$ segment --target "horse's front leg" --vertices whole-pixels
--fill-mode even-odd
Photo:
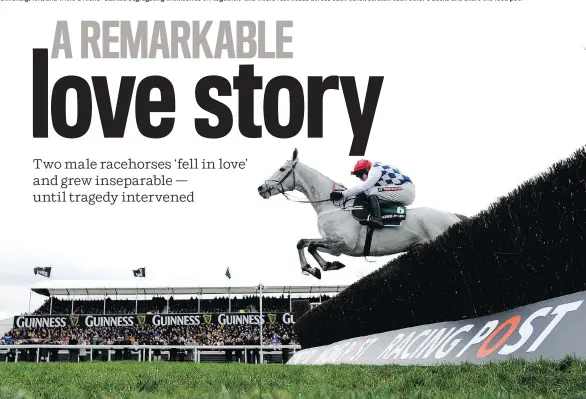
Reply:
[[[322,257],[318,252],[318,249],[322,248],[326,252],[335,256],[339,256],[344,251],[345,245],[343,241],[339,241],[330,239],[313,240],[308,246],[308,250],[310,254],[314,257],[320,266],[324,271],[337,270],[345,267],[345,265],[338,261],[330,262],[325,261]]]
[[[309,246],[313,242],[317,240],[309,239],[301,239],[297,244],[297,248],[300,262],[302,271],[303,274],[308,275],[312,275],[317,278],[321,280],[321,272],[318,268],[312,267],[308,264],[305,256],[304,249]]]

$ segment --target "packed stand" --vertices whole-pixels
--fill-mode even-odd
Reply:
[[[41,344],[64,345],[78,344],[97,345],[179,345],[183,346],[198,345],[220,346],[225,345],[260,345],[260,330],[258,325],[233,325],[201,324],[190,326],[170,326],[136,325],[129,327],[101,327],[83,328],[70,326],[61,328],[12,328],[0,341],[0,345],[13,344]],[[114,315],[136,314],[134,307],[138,305],[139,313],[166,313],[173,314],[198,313],[198,298],[179,299],[155,297],[149,300],[113,300],[107,297],[105,314]],[[232,312],[258,312],[259,296],[247,296],[230,299],[226,297],[202,299],[199,304],[200,313],[225,313],[230,306]],[[263,325],[263,345],[297,345],[297,338],[292,324],[267,324]],[[80,300],[74,301],[74,314],[104,314],[104,300]],[[290,312],[290,298],[284,295],[280,297],[263,297],[263,312]],[[52,314],[71,315],[71,301],[53,298]],[[227,361],[243,361],[242,351],[226,351]],[[50,303],[48,299],[33,315],[49,315]],[[125,359],[130,351],[119,350],[112,360]],[[173,350],[170,357],[180,359],[186,352]],[[320,297],[307,298],[311,302],[320,302]],[[256,359],[259,351],[251,351],[249,355]],[[154,350],[155,361],[160,355],[160,351]],[[322,296],[321,301],[328,300],[329,296]],[[83,348],[78,356],[86,354]],[[94,358],[99,359],[99,350]],[[57,351],[49,351],[56,356]]]

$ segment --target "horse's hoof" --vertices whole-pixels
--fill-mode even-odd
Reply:
[[[307,276],[313,276],[319,279],[321,279],[321,271],[317,268],[312,267],[308,265],[306,265],[302,267],[302,274],[306,275]]]
[[[319,279],[321,279],[321,271],[317,268],[307,265],[303,267],[302,268],[302,274],[306,275],[307,276],[313,276]]]
[[[317,268],[311,268],[313,269],[312,272],[313,276],[317,278],[317,279],[321,279],[321,271]]]
[[[327,262],[326,266],[327,267],[323,269],[328,271],[333,270],[338,270],[343,268],[346,267],[345,265],[340,262],[336,261],[332,262]]]

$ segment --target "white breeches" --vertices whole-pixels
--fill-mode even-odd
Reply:
[[[411,205],[414,201],[415,197],[415,187],[412,183],[408,182],[401,185],[391,185],[380,187],[374,187],[366,191],[366,195],[376,195],[380,200],[391,201],[399,203],[405,206]]]

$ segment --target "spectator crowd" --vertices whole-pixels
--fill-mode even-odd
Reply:
[[[260,345],[260,327],[256,324],[203,324],[184,326],[157,326],[150,324],[135,325],[124,327],[95,327],[87,328],[76,326],[49,328],[13,328],[0,340],[0,344],[28,344],[26,343],[57,345],[171,345],[186,346],[201,345],[212,346],[235,345]],[[226,298],[202,299],[198,305],[198,299],[181,300],[154,298],[150,300],[106,300],[105,314],[134,314],[138,305],[138,313],[163,313],[174,314],[197,313],[219,313],[228,312],[229,306],[233,312],[258,312],[259,297],[253,296],[230,299]],[[263,345],[296,345],[297,341],[293,324],[265,323],[263,327]],[[48,301],[35,311],[32,315],[48,315],[51,306],[51,314],[70,315],[72,301],[53,299],[52,305]],[[73,302],[74,314],[104,314],[104,300],[78,300]],[[290,312],[290,298],[283,296],[279,298],[263,297],[263,312]],[[239,350],[226,351],[227,361],[243,361],[243,351]],[[189,351],[171,350],[170,360],[184,360]],[[112,360],[121,360],[130,356],[130,350],[118,350]],[[251,351],[247,359],[253,361],[258,358],[258,350]],[[154,361],[161,357],[161,351],[153,350]],[[77,354],[81,356],[87,355],[83,349]],[[94,358],[99,359],[100,352],[96,351]],[[321,298],[309,298],[310,301],[319,301]],[[322,296],[322,301],[330,298]]]

